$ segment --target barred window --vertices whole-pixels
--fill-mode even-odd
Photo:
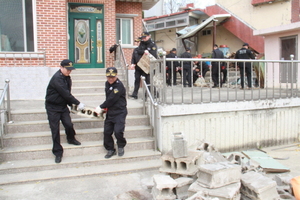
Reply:
[[[0,0],[0,37],[1,35],[0,44],[0,52],[6,51],[21,52],[30,52],[34,51],[34,35],[33,12],[33,0],[15,0],[11,1],[5,0]]]

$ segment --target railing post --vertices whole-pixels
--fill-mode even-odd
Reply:
[[[290,55],[291,63],[291,74],[290,72],[291,76],[291,97],[293,97],[293,84],[294,86],[293,80],[293,76],[294,76],[293,72],[294,64],[293,59],[294,61],[294,55],[292,54]]]
[[[10,93],[9,84],[10,80],[8,79],[5,80],[5,81],[7,84],[7,88],[6,93],[7,91],[6,97],[7,95],[7,121],[10,122],[11,120],[11,115],[10,100]]]

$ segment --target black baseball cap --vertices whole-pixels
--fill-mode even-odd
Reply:
[[[141,36],[141,38],[143,38],[150,35],[150,33],[148,32],[143,32]]]
[[[243,46],[248,46],[249,48],[249,44],[248,43],[244,43]]]
[[[114,67],[108,67],[106,70],[106,76],[109,77],[113,77],[117,76],[117,69]]]
[[[63,67],[64,67],[69,70],[74,70],[75,69],[73,65],[73,62],[71,60],[65,59],[63,61],[62,60],[60,65]]]
[[[172,51],[177,51],[176,48],[172,48],[171,52]]]
[[[187,46],[186,51],[190,51],[191,49],[192,48],[188,47]]]

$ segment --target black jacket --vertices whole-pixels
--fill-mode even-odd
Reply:
[[[166,58],[177,58],[177,55],[174,53],[168,53],[170,54],[166,55]],[[177,61],[173,61],[173,67],[175,68],[179,66],[179,62]],[[167,67],[170,68],[172,67],[172,61],[167,61],[166,64]]]
[[[183,67],[187,69],[191,68],[191,65],[192,67],[191,61],[183,61]],[[187,52],[184,52],[181,56],[181,58],[192,58],[192,55],[190,53],[186,51]]]
[[[143,55],[145,50],[148,50],[150,54],[151,53],[155,58],[158,58],[157,51],[157,47],[155,43],[150,39],[146,41],[141,41],[138,48],[138,54],[142,56]]]
[[[108,114],[111,113],[119,113],[125,111],[123,110],[127,110],[126,105],[127,107],[126,94],[126,90],[122,82],[118,79],[112,84],[110,84],[106,81],[105,85],[105,89],[106,99],[100,106],[100,108],[107,108],[108,110]]]
[[[48,85],[46,92],[46,98],[45,96],[46,101],[46,105],[51,105],[58,109],[62,108],[60,109],[66,108],[67,105],[71,106],[73,104],[77,105],[81,103],[71,94],[71,90],[72,82],[70,76],[64,76],[59,69],[52,77]]]
[[[236,52],[235,57],[237,59],[255,59],[255,58],[251,50],[244,48],[242,48]]]

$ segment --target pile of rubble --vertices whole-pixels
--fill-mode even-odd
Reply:
[[[151,194],[155,200],[241,200],[263,200],[294,199],[291,185],[290,184],[291,177],[287,175],[276,175],[273,180],[265,175],[265,173],[258,163],[250,159],[245,159],[245,155],[233,153],[225,157],[211,144],[204,142],[197,146],[187,149],[187,143],[184,139],[181,133],[175,133],[172,143],[172,151],[162,156],[162,166],[160,170],[161,173],[153,176],[153,185]]]

